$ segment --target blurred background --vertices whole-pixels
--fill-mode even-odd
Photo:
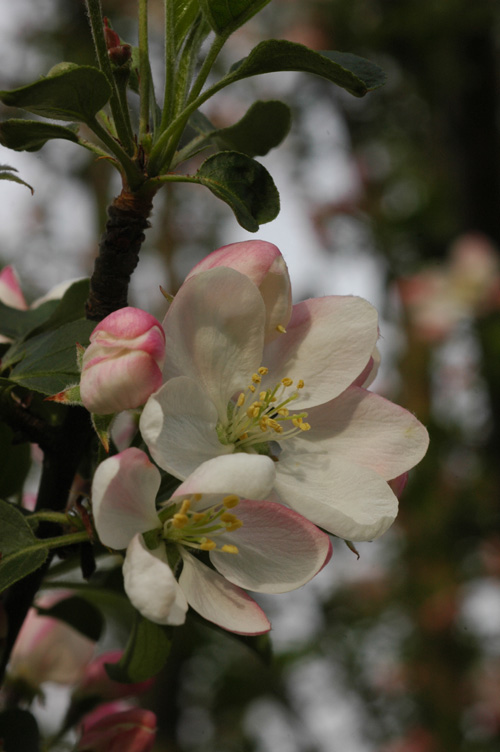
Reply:
[[[270,641],[242,641],[193,619],[177,630],[172,657],[146,702],[159,716],[158,752],[497,752],[500,747],[500,265],[500,175],[499,84],[500,5],[491,0],[274,0],[229,42],[219,64],[223,71],[265,37],[286,38],[317,49],[339,49],[367,57],[387,70],[387,86],[358,100],[320,79],[302,74],[273,74],[237,84],[208,103],[207,115],[219,126],[232,124],[255,99],[281,98],[293,109],[293,127],[284,145],[262,160],[274,178],[283,200],[280,217],[253,236],[240,228],[227,207],[198,186],[175,185],[158,195],[130,300],[161,317],[164,306],[157,284],[174,293],[193,263],[224,243],[256,237],[277,243],[289,265],[296,299],[323,294],[356,294],[367,298],[380,310],[383,368],[373,388],[414,412],[430,431],[431,447],[425,460],[410,474],[397,523],[380,541],[358,545],[359,558],[336,539],[332,562],[314,581],[295,593],[260,599],[273,624]],[[30,155],[0,149],[0,162],[14,166],[36,192],[5,182],[0,184],[0,265],[14,262],[28,296],[36,297],[61,280],[90,274],[107,204],[119,190],[116,174],[72,144],[60,141]],[[1,9],[0,83],[3,90],[30,82],[61,60],[93,64],[93,50],[81,0],[20,0]],[[103,0],[104,10],[125,42],[136,43],[135,0]],[[150,0],[153,65],[157,91],[162,92],[162,2]]]

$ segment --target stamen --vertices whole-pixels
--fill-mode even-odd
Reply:
[[[208,551],[213,550],[217,547],[216,542],[212,540],[207,538],[202,538],[200,544],[200,549],[203,550]]]
[[[280,324],[279,323],[276,327],[276,330],[280,333],[285,334],[286,332],[286,330],[284,326]]]
[[[222,502],[225,507],[229,509],[234,507],[238,505],[239,501],[239,497],[235,494],[231,494],[223,498]]]
[[[281,379],[281,383],[286,387],[288,387],[292,385],[293,384],[293,380],[288,377],[286,377]]]
[[[258,368],[258,372],[261,376],[264,375],[268,374],[269,370],[267,367],[264,367],[262,366]]]
[[[188,515],[180,513],[175,513],[172,519],[172,526],[177,529],[182,529],[188,524],[189,520]]]
[[[258,373],[254,373],[252,376],[252,381],[256,384],[260,383],[261,381],[261,377]]]
[[[222,546],[220,550],[227,553],[235,554],[239,553],[237,546],[228,544],[226,544]]]
[[[243,392],[241,392],[236,403],[237,408],[238,407],[240,407],[244,404],[245,400],[245,396]]]

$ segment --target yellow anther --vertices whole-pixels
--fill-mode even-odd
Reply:
[[[301,430],[306,431],[310,430],[311,429],[311,425],[310,424],[306,422],[302,422],[299,427],[300,427]]]
[[[285,334],[286,332],[286,330],[284,326],[280,324],[279,323],[276,327],[276,330],[280,333]]]
[[[293,384],[293,380],[288,377],[284,377],[286,378],[281,379],[281,383],[286,387],[288,387],[292,385]]]
[[[278,414],[284,417],[288,417],[289,413],[289,412],[288,408],[281,408],[278,410]]]
[[[243,526],[243,522],[241,520],[237,519],[235,522],[231,523],[226,526],[226,532],[233,532],[237,530]]]
[[[194,501],[200,501],[202,499],[203,495],[204,494],[198,493],[194,493],[193,496]]]
[[[303,421],[303,419],[301,416],[297,416],[292,419],[292,421],[293,425],[298,428],[300,428]]]
[[[237,438],[241,441],[242,441],[248,438],[248,433],[243,433]]]
[[[177,529],[181,529],[187,525],[189,519],[186,514],[176,513],[172,519],[172,526]]]
[[[222,546],[220,550],[227,553],[235,554],[239,553],[237,546],[233,545],[226,544]]]
[[[252,376],[252,381],[256,384],[260,383],[261,381],[261,377],[258,373],[254,373]]]
[[[223,498],[222,503],[227,509],[233,508],[238,505],[239,501],[239,497],[235,494],[231,494]]]
[[[241,392],[236,403],[237,407],[241,407],[244,404],[245,400],[245,396],[243,392]]]
[[[201,521],[206,520],[207,517],[206,512],[200,512],[198,513],[194,513],[191,518],[193,522],[197,523]]]
[[[265,401],[268,395],[268,392],[266,391],[261,391],[259,394],[259,400],[264,401]]]
[[[225,523],[233,523],[238,520],[237,516],[236,515],[229,512],[225,512],[220,516],[220,520]]]
[[[249,390],[253,393],[256,391],[256,387],[252,384],[248,386]]]
[[[200,545],[200,549],[203,550],[208,551],[213,550],[216,548],[216,544],[213,540],[206,538],[202,538],[201,541]]]
[[[261,376],[267,374],[269,370],[267,367],[260,367],[258,368],[258,372]]]
[[[189,510],[191,505],[191,503],[190,499],[185,498],[182,502],[181,507],[178,514],[183,515],[185,516]]]
[[[298,388],[296,389],[302,389],[304,386],[304,382],[301,378],[297,383],[296,387]]]

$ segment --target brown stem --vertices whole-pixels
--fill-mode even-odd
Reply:
[[[100,321],[112,312],[127,305],[128,287],[131,275],[138,263],[138,255],[145,237],[144,232],[149,226],[148,218],[152,208],[152,194],[144,195],[129,192],[125,187],[108,209],[108,221],[99,245],[99,254],[96,260],[90,286],[90,292],[86,307],[86,317],[91,320]]]

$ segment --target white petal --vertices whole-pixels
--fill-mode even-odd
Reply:
[[[163,323],[166,336],[166,359],[163,376],[166,380],[179,375],[188,376],[197,381],[216,406],[220,417],[225,417],[228,401],[235,392],[246,388],[252,375],[261,364],[265,325],[265,306],[257,287],[244,275],[232,269],[220,267],[198,274],[184,282],[169,309]]]
[[[219,442],[216,431],[217,412],[213,404],[199,385],[194,380],[184,377],[178,377],[169,381],[147,401],[140,422],[141,433],[154,459],[158,465],[178,478],[184,479],[202,463],[215,456],[231,453],[234,446],[223,445]]]
[[[103,544],[115,549],[125,549],[133,536],[139,532],[145,532],[160,526],[155,506],[156,495],[160,485],[161,477],[159,471],[150,461],[145,453],[136,448],[130,448],[100,463],[94,475],[92,490],[92,507],[95,524],[100,539]]]
[[[275,478],[275,470],[274,463],[269,457],[263,456],[238,453],[214,458],[200,465],[175,492],[174,496],[197,493],[208,494],[235,494],[241,497],[253,499],[264,499],[272,489]]]
[[[357,541],[372,540],[383,534],[393,522],[397,514],[398,501],[388,484],[375,471],[350,462],[343,458],[332,457],[327,454],[304,450],[304,444],[298,439],[292,441],[298,445],[296,453],[286,446],[276,466],[276,491],[283,502],[322,528],[342,538]]]
[[[325,564],[332,552],[329,537],[297,513],[277,503],[245,500],[241,502],[234,511],[243,524],[237,531],[218,536],[217,545],[232,544],[237,546],[239,552],[235,554],[214,551],[210,553],[210,559],[219,572],[236,585],[258,592],[271,593],[287,592],[297,588],[310,580]]]
[[[270,630],[270,623],[262,610],[244,591],[227,581],[224,577],[208,568],[184,550],[182,551],[183,567],[179,582],[187,598],[189,605],[207,620],[229,631],[241,634],[261,634]]]
[[[123,567],[124,583],[125,590],[131,602],[143,616],[155,623],[175,626],[184,623],[188,605],[184,595],[167,562],[166,555],[163,545],[152,551],[147,549],[141,535],[137,535],[130,542]]]
[[[271,369],[262,386],[272,385],[285,376],[296,382],[300,379],[304,380],[306,386],[300,390],[299,398],[293,404],[294,409],[301,409],[326,402],[337,396],[349,386],[367,366],[378,338],[377,312],[367,301],[356,297],[332,296],[308,300],[294,306],[292,317],[287,327],[287,332],[266,346],[263,358],[263,365]]]
[[[402,474],[418,463],[424,457],[429,441],[427,431],[412,413],[380,396],[357,387],[350,387],[336,399],[318,407],[309,409],[307,420],[312,426],[311,430],[302,435],[301,440],[308,443],[308,451],[312,444],[318,450],[337,458],[345,458],[349,461],[373,469],[387,481]]]

